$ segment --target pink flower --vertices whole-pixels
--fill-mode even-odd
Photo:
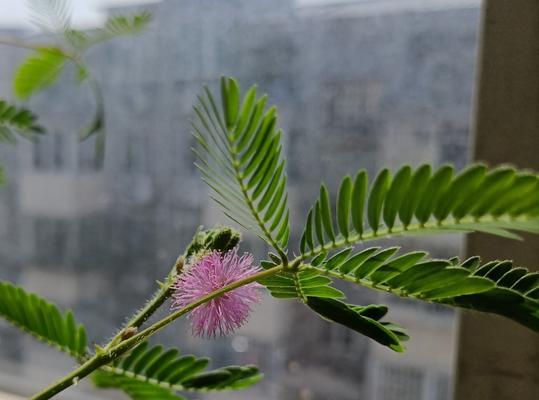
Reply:
[[[173,288],[174,289],[172,306],[173,310],[183,308],[198,299],[230,284],[259,272],[259,268],[253,265],[253,256],[247,253],[239,257],[236,248],[223,254],[215,251],[201,258],[179,277]],[[189,315],[192,325],[193,335],[210,338],[215,337],[218,331],[220,336],[225,336],[243,325],[246,321],[251,310],[251,305],[260,301],[259,283],[253,282],[228,292],[195,308]]]

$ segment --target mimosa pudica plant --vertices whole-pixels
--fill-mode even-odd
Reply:
[[[215,200],[227,216],[246,230],[258,236],[270,248],[267,259],[256,263],[251,255],[238,253],[240,234],[231,228],[223,227],[198,231],[149,301],[106,343],[89,348],[84,327],[76,322],[71,311],[63,312],[46,300],[8,282],[0,282],[0,315],[19,329],[71,356],[79,365],[73,371],[31,398],[35,400],[49,399],[89,375],[97,387],[121,389],[133,399],[182,399],[182,392],[242,389],[255,383],[262,377],[255,366],[230,366],[207,371],[209,359],[180,354],[179,349],[148,345],[147,340],[180,317],[186,316],[191,319],[194,334],[207,337],[231,333],[245,323],[252,305],[260,300],[259,291],[266,290],[275,298],[301,302],[326,321],[342,325],[397,352],[403,352],[408,338],[404,328],[385,319],[389,307],[377,304],[359,305],[346,303],[346,294],[332,285],[337,279],[400,296],[448,306],[502,315],[538,333],[539,329],[539,274],[505,260],[482,260],[478,257],[437,259],[423,251],[403,252],[396,246],[369,246],[369,242],[409,236],[480,232],[519,240],[518,232],[539,233],[539,176],[536,172],[519,170],[509,166],[489,167],[483,164],[473,164],[458,172],[450,165],[436,167],[426,164],[416,168],[406,165],[394,171],[384,168],[370,180],[365,170],[344,177],[336,193],[330,193],[324,184],[305,218],[303,232],[297,248],[289,246],[291,226],[288,205],[286,169],[276,108],[267,106],[267,95],[259,96],[255,85],[242,94],[239,84],[233,78],[222,78],[220,102],[207,86],[194,109],[193,134],[198,144],[196,149],[197,165]],[[173,309],[161,320],[148,325],[147,320],[161,305]]]

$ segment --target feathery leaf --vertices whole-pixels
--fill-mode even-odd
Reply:
[[[17,96],[22,99],[26,99],[38,92],[55,83],[63,69],[66,62],[67,58],[60,48],[51,47],[38,50],[32,53],[17,69],[15,73],[13,84],[14,91]]]
[[[96,387],[105,389],[110,388],[116,388],[121,390],[133,400],[153,400],[157,399],[162,400],[185,400],[185,398],[176,394],[169,388],[160,386],[152,382],[148,381],[139,380],[135,378],[127,376],[120,376],[101,370],[96,370],[91,376],[92,381]]]
[[[403,352],[405,349],[401,342],[409,338],[398,325],[379,321],[387,312],[387,307],[378,305],[358,306],[347,304],[338,300],[325,298],[309,297],[307,300],[307,305],[324,319],[341,324],[376,341],[381,344],[388,347],[397,352]]]
[[[76,31],[77,35],[73,38],[76,40],[76,47],[81,51],[101,42],[107,41],[122,36],[129,36],[139,34],[147,29],[152,20],[152,14],[146,11],[130,15],[117,15],[109,17],[106,21],[104,27],[85,32]]]
[[[86,332],[83,326],[75,323],[71,310],[62,314],[57,307],[35,294],[27,292],[22,288],[5,281],[0,281],[0,316],[18,328],[45,343],[53,346],[77,358],[83,356],[86,352]]]
[[[343,196],[349,196],[350,177],[344,179],[338,192],[337,209],[337,219],[332,218],[328,191],[322,186],[320,196],[309,213],[300,242],[303,259],[315,257],[325,251],[340,248],[364,241],[394,235],[413,235],[458,232],[483,232],[515,239],[520,238],[513,231],[539,233],[539,175],[533,172],[516,170],[510,167],[502,166],[489,170],[483,164],[475,164],[454,176],[452,167],[443,166],[433,172],[429,165],[423,165],[414,171],[407,165],[398,170],[392,180],[389,170],[383,169],[375,178],[369,193],[367,193],[368,178],[364,171],[359,172],[353,185],[349,215],[347,200],[343,200]],[[370,230],[366,230],[364,220],[367,220]],[[337,232],[332,231],[336,225]]]
[[[219,108],[211,92],[206,88],[204,96],[199,97],[199,104],[195,106],[196,120],[193,124],[194,135],[199,144],[199,149],[194,151],[201,162],[197,165],[214,194],[213,198],[223,209],[224,213],[247,229],[251,230],[276,249],[282,258],[285,254],[290,232],[287,202],[285,163],[281,155],[282,147],[280,143],[281,131],[277,129],[276,108],[266,108],[266,96],[257,97],[256,86],[251,87],[242,98],[239,84],[232,78],[221,78],[221,107]]]
[[[32,140],[34,139],[36,134],[40,134],[44,133],[44,129],[37,124],[37,116],[27,109],[13,105],[4,100],[0,99],[0,143],[3,142],[13,144],[17,142],[16,135]]]
[[[257,281],[267,287],[273,297],[283,299],[299,299],[306,301],[307,297],[344,298],[344,294],[340,290],[336,289],[331,286],[332,281],[329,277],[321,276],[321,273],[314,270],[306,271],[292,272],[284,271],[278,274]],[[262,261],[262,267],[269,268],[275,266],[274,262]]]
[[[395,247],[386,248],[372,247],[354,254],[348,250],[337,264],[331,262],[333,258],[343,253],[327,258],[316,266],[305,265],[303,271],[323,273],[369,287],[386,291],[400,296],[493,313],[512,319],[531,329],[539,331],[539,272],[530,272],[523,267],[514,268],[511,261],[494,261],[481,265],[479,257],[473,257],[462,262],[455,258],[450,260],[428,259],[426,252],[413,252],[399,255]]]
[[[246,388],[262,379],[257,367],[249,365],[245,366],[229,366],[207,371],[206,368],[209,362],[209,358],[198,358],[192,355],[180,355],[179,350],[174,348],[165,350],[159,345],[150,347],[148,342],[143,342],[126,355],[115,361],[112,365],[104,367],[92,378],[97,387],[116,387],[125,391],[125,382],[135,385],[137,383],[151,392],[155,390],[167,390],[166,396],[176,396],[177,391],[205,391],[236,390]]]

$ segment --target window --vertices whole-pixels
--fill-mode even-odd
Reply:
[[[400,366],[388,364],[383,364],[379,367],[378,384],[375,395],[377,399],[384,400],[449,400],[451,397],[448,375],[432,369],[424,369],[422,370],[412,366]]]
[[[55,171],[56,172],[64,170],[66,166],[66,159],[68,150],[65,135],[56,133],[46,136],[40,137],[38,142],[33,147],[33,166],[35,170]]]
[[[36,217],[34,220],[34,244],[35,252],[34,256],[37,263],[47,266],[61,267],[65,266],[69,252],[69,240],[70,234],[69,230],[70,222],[63,219],[44,217]]]
[[[412,367],[383,366],[381,369],[378,389],[375,397],[381,400],[427,400],[422,394],[422,388],[424,377],[422,372]],[[428,400],[436,400],[438,399],[429,398]]]
[[[257,82],[259,93],[268,92],[268,104],[277,104],[287,157],[291,215],[296,230],[290,233],[295,250],[307,209],[313,203],[321,179],[333,190],[344,176],[364,167],[372,175],[380,166],[452,161],[462,166],[467,155],[471,101],[480,4],[473,0],[294,1],[290,0],[188,0],[157,2],[153,29],[130,41],[113,41],[102,51],[91,55],[95,75],[103,78],[107,117],[107,141],[105,169],[96,168],[93,139],[78,144],[74,133],[48,135],[33,148],[33,169],[38,172],[100,173],[107,200],[96,213],[77,212],[61,221],[50,215],[29,222],[13,202],[7,211],[22,231],[35,236],[36,248],[23,255],[40,266],[72,260],[70,267],[84,272],[74,277],[81,289],[88,278],[95,282],[99,296],[81,294],[85,304],[74,312],[92,321],[92,339],[101,338],[141,304],[201,224],[214,225],[216,215],[227,221],[208,200],[198,172],[193,166],[192,140],[189,122],[196,96],[205,84],[217,89],[219,75],[236,75],[244,89]],[[331,327],[300,304],[292,303],[278,314],[266,317],[276,333],[266,335],[263,325],[248,338],[248,350],[239,353],[227,340],[214,342],[212,351],[223,362],[240,362],[251,356],[268,378],[253,390],[238,394],[247,399],[271,400],[277,398],[355,400],[449,400],[451,350],[447,350],[445,367],[432,374],[420,364],[401,366],[375,352],[377,344],[337,326]],[[357,291],[357,304],[379,303],[406,309],[407,321],[417,327],[438,325],[447,333],[453,322],[453,314],[442,309]],[[442,238],[435,242],[413,242],[426,250],[459,252],[459,243]],[[77,127],[89,107],[76,105],[57,119]],[[163,344],[177,344],[179,337],[187,336],[187,327],[181,326],[163,337]],[[255,249],[257,258],[263,258],[265,249],[246,235],[241,249]],[[380,365],[377,382],[369,382],[369,366]],[[289,372],[299,375],[309,390],[287,379]],[[432,335],[442,349],[449,349],[447,339]],[[187,353],[199,344],[187,340],[181,349]],[[87,196],[103,194],[89,184]],[[54,105],[44,103],[40,113],[46,114]],[[0,46],[0,60],[4,60],[5,48]],[[1,70],[0,78],[6,79],[9,71]]]

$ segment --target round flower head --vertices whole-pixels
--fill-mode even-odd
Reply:
[[[236,248],[225,253],[215,251],[201,258],[179,277],[173,288],[174,289],[172,306],[173,310],[185,307],[200,298],[239,280],[250,276],[259,271],[259,268],[253,265],[253,258],[251,254],[238,255]],[[221,336],[227,335],[243,325],[246,321],[251,310],[251,305],[260,301],[259,283],[253,282],[228,292],[197,307],[189,315],[192,325],[193,334],[202,337],[215,337],[217,333]]]

